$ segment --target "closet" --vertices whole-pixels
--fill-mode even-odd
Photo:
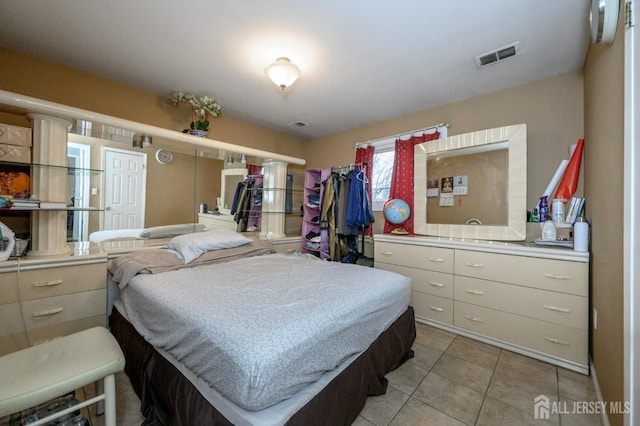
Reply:
[[[322,183],[331,173],[331,169],[309,169],[305,171],[303,206],[302,239],[302,245],[301,249],[302,253],[310,253],[323,259],[328,259],[328,237],[325,229],[325,238],[322,238],[320,225],[321,201],[323,194],[323,187]],[[324,241],[324,250],[322,248]]]
[[[374,220],[367,188],[368,184],[365,173],[366,163],[359,163],[325,169],[311,169],[306,171],[305,178],[302,237],[302,252],[311,253],[323,259],[348,263],[355,263],[360,255],[357,248],[358,236],[361,230],[369,226]]]
[[[234,215],[234,219],[237,224],[237,232],[256,232],[261,230],[261,218],[263,191],[263,175],[248,175],[242,182],[238,183],[235,193],[231,209],[231,214]]]

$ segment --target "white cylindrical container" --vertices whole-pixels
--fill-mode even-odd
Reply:
[[[589,250],[589,222],[576,222],[574,226],[574,250],[581,251],[585,252]]]
[[[558,222],[563,222],[564,220],[564,201],[563,199],[559,199],[555,198],[557,199],[553,199],[552,208],[552,220]]]

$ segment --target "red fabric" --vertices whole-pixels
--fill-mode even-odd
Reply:
[[[365,148],[357,148],[355,155],[355,163],[364,163],[368,164],[364,168],[367,183],[367,192],[370,203],[372,199],[372,190],[371,186],[372,178],[372,168],[374,157],[375,148],[373,146],[369,146]],[[370,225],[366,230],[359,232],[362,234],[372,236],[373,234],[373,226]]]
[[[577,188],[580,173],[583,150],[584,140],[580,139],[577,144],[561,180],[554,198],[563,199],[565,203],[570,200]]]
[[[414,146],[421,143],[438,139],[441,133],[437,132],[429,134],[424,134],[420,136],[413,136],[407,140],[396,139],[393,171],[390,190],[389,199],[401,199],[408,203],[411,210],[411,214],[409,218],[405,223],[396,225],[392,224],[385,220],[384,229],[384,233],[389,233],[395,229],[399,228],[403,228],[410,234],[414,233],[413,209],[414,205]]]
[[[248,171],[248,175],[261,175],[262,173],[262,166],[258,165],[246,164],[246,167]]]

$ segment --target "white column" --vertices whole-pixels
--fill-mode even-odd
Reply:
[[[33,141],[32,195],[42,201],[59,202],[66,202],[67,168],[67,143],[68,131],[72,124],[69,120],[38,114],[29,114],[28,118],[32,121]],[[63,211],[41,211],[33,213],[31,229],[31,241],[32,248],[27,255],[35,257],[61,255],[71,253],[67,244],[66,225],[67,212]]]
[[[260,238],[265,239],[275,239],[285,237],[285,212],[287,163],[279,161],[267,160],[263,165],[263,185],[262,214]]]

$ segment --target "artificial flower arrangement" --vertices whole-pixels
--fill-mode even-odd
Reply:
[[[204,131],[208,131],[209,122],[206,117],[210,115],[215,118],[221,115],[221,108],[217,101],[207,96],[197,97],[192,94],[176,91],[168,101],[172,105],[176,106],[181,102],[188,103],[192,109],[192,121],[189,129],[184,129],[182,133],[187,133],[193,130]]]

